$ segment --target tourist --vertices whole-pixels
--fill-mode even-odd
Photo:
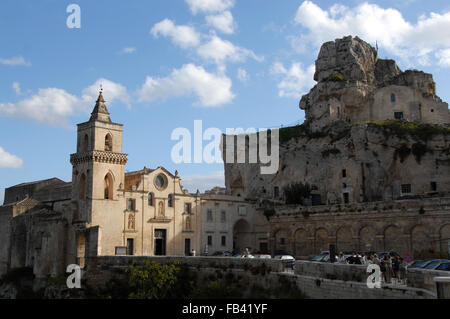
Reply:
[[[340,252],[337,260],[337,263],[342,264],[346,264],[347,262],[344,256],[343,252]]]
[[[192,249],[191,252],[191,256],[195,257],[196,256],[196,252],[195,249]]]
[[[383,260],[385,264],[386,269],[385,274],[386,283],[391,283],[393,273],[392,266],[392,260],[390,255],[388,254],[384,256],[384,260]]]
[[[392,261],[392,265],[394,281],[395,281],[398,283],[400,283],[400,262],[401,264],[400,258],[399,256],[395,256]]]
[[[386,283],[388,282],[387,280],[386,269],[387,271],[386,260],[386,256],[384,256],[384,257],[380,262],[380,269],[382,276],[383,281]]]

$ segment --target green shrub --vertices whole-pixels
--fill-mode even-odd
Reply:
[[[307,183],[304,184],[300,182],[299,183],[295,183],[285,186],[283,189],[284,197],[285,195],[286,204],[291,205],[304,205],[304,200],[310,197],[311,195],[311,186]]]

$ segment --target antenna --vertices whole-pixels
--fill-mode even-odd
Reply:
[[[100,92],[103,92],[103,87],[101,83],[100,86]]]

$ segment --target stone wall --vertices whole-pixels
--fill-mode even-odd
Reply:
[[[273,251],[282,250],[300,258],[318,254],[324,250],[328,250],[330,244],[335,244],[338,251],[394,251],[402,255],[407,252],[414,254],[430,253],[448,258],[448,238],[450,238],[450,213],[448,208],[450,204],[450,198],[437,198],[433,199],[422,199],[347,205],[311,207],[291,206],[282,206],[276,209],[276,215],[270,220],[271,230],[271,247]]]

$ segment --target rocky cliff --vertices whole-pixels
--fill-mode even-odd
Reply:
[[[377,59],[377,50],[358,38],[347,37],[323,44],[318,57],[314,78],[318,83],[300,100],[300,108],[305,110],[306,120],[302,126],[280,129],[280,164],[278,172],[273,175],[261,175],[259,164],[225,164],[225,176],[227,189],[233,193],[255,199],[262,198],[284,200],[283,190],[286,186],[298,183],[309,186],[308,194],[309,204],[330,204],[386,200],[415,196],[429,196],[450,191],[450,137],[448,104],[443,102],[436,94],[436,87],[432,75],[413,70],[402,72],[394,61]]]

